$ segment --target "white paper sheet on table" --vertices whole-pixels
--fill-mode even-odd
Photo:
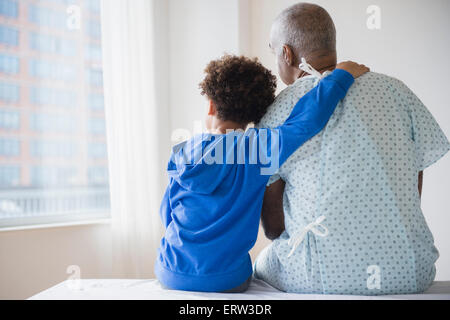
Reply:
[[[431,299],[450,300],[450,281],[440,282],[435,282],[431,288],[424,294],[408,295],[380,296],[359,296],[337,295],[299,294],[286,293],[279,291],[262,281],[258,280],[253,280],[248,291],[244,293],[235,294],[188,292],[164,289],[157,280],[133,280],[104,279],[100,280],[79,280],[79,282],[67,281],[61,283],[30,298],[30,300],[372,300],[389,299],[426,300]]]

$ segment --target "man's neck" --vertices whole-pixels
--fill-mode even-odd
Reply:
[[[321,73],[323,73],[327,71],[331,71],[335,70],[337,64],[335,63],[332,65],[331,65],[320,68],[315,69]]]
[[[313,58],[307,61],[314,69],[321,73],[323,73],[327,71],[332,71],[336,68],[337,62],[336,56],[337,55],[333,54],[332,55],[319,57],[317,58]],[[301,69],[298,78],[301,78],[305,76],[306,76],[310,75]]]

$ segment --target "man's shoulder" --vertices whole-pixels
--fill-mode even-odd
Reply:
[[[297,80],[294,84],[292,84],[279,93],[261,121],[258,125],[259,128],[269,127],[270,128],[276,127],[284,123],[284,122],[289,116],[297,101],[317,85],[319,80],[311,76]],[[381,90],[396,95],[401,95],[409,90],[407,86],[400,80],[394,77],[379,73],[373,72],[369,72],[354,81],[355,83],[347,95],[353,95],[357,89],[358,91],[363,90]]]
[[[395,104],[392,105],[399,107],[404,106],[404,101],[414,95],[410,88],[402,81],[397,78],[385,74],[370,72],[355,80],[354,84],[350,89],[347,94],[348,99],[345,101],[361,100],[361,96],[368,95],[369,97],[373,97],[377,94],[381,94],[384,96],[389,96]],[[374,98],[373,103],[376,103],[378,100]]]
[[[258,127],[267,127],[271,128],[276,127],[284,123],[285,120],[287,119],[298,100],[312,89],[314,88],[318,81],[315,77],[306,77],[305,78],[299,79],[294,83],[283,90],[279,93],[272,104],[268,109],[265,115],[262,119]]]
[[[406,86],[402,81],[394,77],[385,74],[373,72],[369,72],[355,80],[355,87],[364,86],[369,85],[368,89],[372,89],[375,87],[391,88],[394,90],[401,87],[402,88]]]
[[[280,104],[287,100],[292,99],[298,100],[304,95],[310,91],[314,86],[318,84],[319,81],[320,80],[312,76],[301,78],[299,79],[291,85],[288,86],[278,94],[273,104],[274,105]]]

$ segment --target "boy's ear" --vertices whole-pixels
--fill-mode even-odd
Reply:
[[[213,101],[211,100],[209,100],[209,104],[208,113],[209,116],[215,116],[217,113],[216,107]]]

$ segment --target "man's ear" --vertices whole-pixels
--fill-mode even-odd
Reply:
[[[208,113],[209,116],[215,116],[217,114],[217,110],[215,105],[213,101],[211,100],[209,100],[209,104]]]
[[[288,66],[293,66],[295,62],[294,59],[295,61],[294,53],[291,47],[287,45],[283,45],[283,58]]]

